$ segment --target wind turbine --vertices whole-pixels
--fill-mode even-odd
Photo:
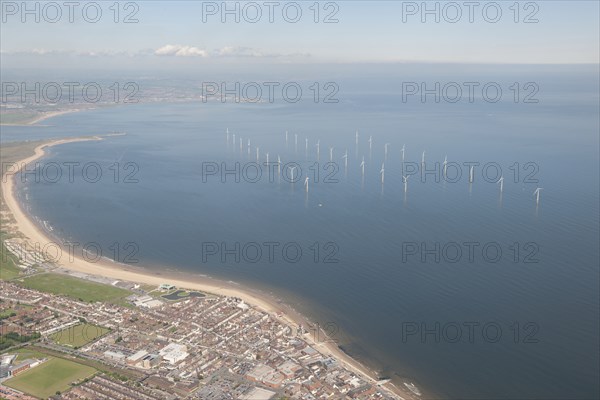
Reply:
[[[388,152],[388,145],[389,147],[390,143],[385,143],[384,148],[384,159],[387,160]]]
[[[280,157],[278,154],[277,158],[278,174],[282,173],[281,172],[281,162]]]
[[[355,145],[358,146],[359,135],[358,130],[357,130],[355,134]]]
[[[405,194],[407,191],[407,185],[408,179],[410,176],[411,175],[405,176],[403,174],[402,179],[403,177],[404,189]]]
[[[447,175],[447,157],[446,155],[443,163],[443,174],[445,178]]]
[[[365,167],[365,163],[364,156],[362,157],[362,161],[360,165],[360,166],[362,169],[362,175],[364,178]]]
[[[329,150],[330,158],[330,162],[332,162],[333,158],[333,153],[334,147],[330,147]]]
[[[285,137],[286,149],[288,145],[288,131],[285,131]]]
[[[307,156],[308,152],[308,138],[305,138],[305,156]]]
[[[242,138],[239,139],[240,153],[243,151],[243,142]]]
[[[345,169],[347,169],[348,165],[348,152],[347,148],[343,157],[342,157],[345,161]]]
[[[236,140],[236,136],[234,133],[232,136],[233,140],[233,141],[234,151],[235,149]]]
[[[309,190],[309,177],[306,177],[305,180],[304,184],[305,188],[305,190],[308,194]]]
[[[250,139],[248,139],[247,144],[247,150],[249,156],[250,154],[251,148],[251,144]]]
[[[382,166],[380,171],[381,177],[381,183],[384,184],[384,175],[385,171],[384,167],[384,163],[382,163]]]
[[[405,146],[404,143],[401,150],[402,156],[402,162],[404,162],[405,158]]]
[[[496,182],[500,184],[500,193],[503,193],[503,185],[504,179],[502,175],[501,178]]]
[[[320,160],[320,140],[317,140],[316,146],[317,150],[317,160]]]
[[[544,189],[539,187],[534,191],[533,195],[537,196],[536,197],[536,205],[539,205],[540,197],[540,192]]]
[[[422,154],[422,158],[421,163],[424,164],[425,162],[425,151],[423,151]]]
[[[266,165],[269,166],[269,154],[267,151],[266,156]]]
[[[256,157],[258,163],[259,161],[259,148],[257,145],[256,150]]]
[[[372,147],[372,136],[370,136],[368,141],[369,143],[369,149],[371,155]]]
[[[474,175],[474,166],[472,165],[470,166],[469,175],[469,183],[473,183]]]
[[[226,128],[226,135],[227,145],[229,145],[229,140],[230,136],[229,134],[229,130],[230,129]]]
[[[294,183],[294,170],[297,168],[294,166],[289,166],[291,167],[287,167],[291,170],[291,183]]]

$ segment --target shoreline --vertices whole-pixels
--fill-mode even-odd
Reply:
[[[54,111],[46,112],[36,117],[32,120],[27,122],[19,123],[0,123],[0,126],[28,126],[35,125],[39,123],[48,119],[62,115],[74,113],[82,111],[81,109],[67,109],[69,110]]]
[[[259,291],[204,276],[198,276],[183,272],[179,273],[153,274],[153,271],[105,260],[91,263],[76,255],[72,256],[62,251],[55,264],[67,270],[111,279],[158,286],[166,281],[180,288],[191,289],[227,297],[236,297],[268,314],[289,326],[304,325],[310,320],[293,309],[283,301]],[[16,230],[27,238],[26,241],[42,247],[55,241],[39,228],[25,212],[16,196],[15,177],[23,167],[43,157],[47,148],[68,143],[103,140],[101,136],[52,140],[36,147],[32,155],[16,162],[18,166],[16,171],[7,172],[3,175],[1,184],[3,200],[15,220]],[[363,377],[372,384],[377,385],[377,377],[375,373],[343,351],[336,343],[314,340],[312,336],[306,334],[303,339],[322,354],[334,357],[347,369]],[[400,389],[391,382],[379,386],[398,396],[412,397],[410,393]]]

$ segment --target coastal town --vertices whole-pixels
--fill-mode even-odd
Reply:
[[[48,262],[40,262],[42,255],[26,248],[17,241],[7,240],[3,247],[3,260],[13,260],[21,271],[15,278],[0,282],[0,350],[0,397],[7,399],[51,398],[58,399],[291,399],[402,399],[390,389],[388,380],[375,381],[350,369],[342,362],[317,348],[328,337],[307,326],[293,326],[282,322],[280,316],[263,311],[238,298],[188,290],[166,283],[157,287],[122,281],[109,282],[104,278],[70,272]],[[70,288],[64,293],[53,293],[59,280]],[[102,301],[89,301],[93,298],[104,297]],[[407,390],[409,399],[416,394]]]

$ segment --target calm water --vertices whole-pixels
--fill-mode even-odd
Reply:
[[[86,183],[77,167],[73,184],[64,178],[57,183],[28,181],[19,192],[37,218],[48,221],[56,235],[83,243],[99,242],[110,258],[110,244],[134,242],[140,247],[136,257],[146,265],[191,271],[255,285],[286,297],[315,321],[340,327],[330,329],[343,348],[386,375],[415,382],[433,397],[485,399],[586,399],[598,397],[599,271],[598,80],[594,73],[575,79],[570,75],[543,75],[538,104],[494,103],[402,103],[397,83],[357,87],[339,96],[340,104],[170,104],[127,106],[56,117],[48,127],[3,127],[2,141],[126,131],[128,135],[99,142],[75,143],[53,148],[44,162],[97,162],[105,173],[98,183]],[[260,146],[261,163],[269,151],[270,161],[297,162],[303,173],[296,184],[265,176],[255,183],[211,176],[203,183],[203,162],[232,165],[256,160],[255,146]],[[423,182],[419,174],[409,177],[407,194],[403,190],[400,149],[406,145],[405,160],[419,166],[423,150],[428,168],[445,160],[461,164],[463,176],[456,182],[436,183],[432,174]],[[257,263],[202,252],[210,241],[230,247],[252,243],[279,242],[271,263],[264,245],[262,258]],[[494,168],[483,178],[480,165],[496,162],[504,172],[504,193],[500,195]],[[408,254],[413,247],[432,249],[437,245],[448,250],[437,263],[433,254]],[[292,263],[293,247],[285,260],[280,249],[289,242],[302,249],[302,259]],[[136,163],[138,183],[124,183],[126,163]],[[434,330],[439,323],[439,334],[405,336],[409,328]],[[470,186],[464,162],[480,162]],[[236,134],[236,147],[226,142],[225,127]],[[471,262],[465,242],[478,242]],[[543,188],[538,207],[532,194],[538,186]],[[114,183],[114,163],[119,162],[119,183]],[[316,140],[320,140],[320,164],[316,166]],[[459,243],[463,253],[456,263],[456,246],[447,243]],[[336,167],[327,166],[331,146]],[[310,178],[308,195],[302,186],[307,173]],[[462,327],[462,337],[453,344],[457,326]],[[381,185],[380,170],[385,161],[385,184]],[[360,165],[364,155],[366,167],[363,180]],[[388,159],[384,161],[384,144],[389,142]],[[337,183],[322,181],[330,172]],[[340,262],[324,263],[328,254]],[[347,171],[342,156],[348,148]],[[355,130],[359,130],[359,146],[355,145]],[[473,328],[473,340],[469,341],[469,323]],[[247,139],[251,140],[251,153],[247,155]],[[255,256],[248,246],[247,260]],[[321,169],[316,183],[314,168]],[[487,259],[481,253],[487,242]],[[373,135],[372,152],[367,140]],[[290,131],[287,147],[284,131]],[[494,262],[498,248],[503,254]],[[305,154],[305,138],[310,140]]]

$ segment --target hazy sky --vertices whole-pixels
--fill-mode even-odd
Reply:
[[[1,47],[3,67],[28,67],[66,63],[72,66],[135,65],[142,67],[211,63],[265,62],[271,63],[392,62],[542,63],[599,63],[599,1],[553,1],[519,2],[515,9],[514,1],[482,2],[427,2],[426,7],[433,11],[438,6],[439,13],[422,14],[423,2],[379,1],[343,1],[319,3],[318,23],[314,21],[316,8],[313,1],[290,2],[228,2],[227,8],[239,7],[239,22],[235,22],[236,14],[222,15],[223,2],[179,1],[149,1],[121,2],[117,24],[112,1],[101,1],[87,6],[87,18],[91,21],[96,18],[96,9],[103,11],[98,23],[88,22],[83,17],[83,9],[87,2],[78,2],[73,9],[73,22],[69,22],[69,9],[62,0],[51,6],[44,2],[37,3],[40,21],[35,22],[36,14],[24,14],[21,2],[2,1]],[[123,19],[131,12],[137,23],[123,23]],[[26,7],[35,11],[36,2],[28,2]],[[339,22],[323,23],[328,15]],[[298,8],[303,14],[296,18]],[[263,14],[257,19],[257,9]],[[270,9],[274,21],[270,23]]]

